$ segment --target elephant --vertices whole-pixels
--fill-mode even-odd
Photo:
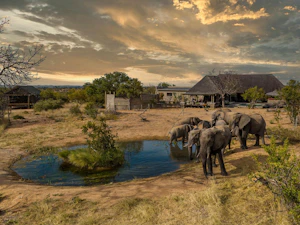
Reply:
[[[227,123],[223,120],[217,120],[215,124],[215,126],[222,125],[227,125]]]
[[[232,133],[233,135],[238,137],[241,136],[243,137],[244,135],[245,139],[243,141],[245,142],[244,145],[247,146],[246,143],[246,139],[249,132],[250,134],[254,134],[256,137],[256,142],[254,146],[259,146],[259,138],[260,136],[262,140],[262,144],[265,145],[264,135],[266,131],[266,123],[263,117],[259,114],[255,113],[248,116],[250,117],[249,128],[246,129],[241,132],[239,128],[239,118],[238,118],[240,115],[236,117],[231,127]],[[248,130],[248,133],[247,133],[243,133],[243,132],[247,132]]]
[[[224,164],[223,157],[222,151],[223,152],[225,148],[228,144],[231,139],[231,132],[228,126],[224,126],[217,126],[210,128],[199,130],[194,130],[189,133],[189,137],[187,145],[189,153],[190,159],[192,159],[192,147],[195,143],[197,145],[196,150],[196,156],[197,160],[201,155],[202,167],[203,165],[203,171],[205,176],[209,175],[213,176],[211,155],[215,155],[217,154],[221,169],[221,174],[226,176],[227,174]],[[206,164],[208,164],[208,173],[207,171]]]
[[[239,140],[242,149],[248,149],[247,144],[246,142],[248,134],[251,130],[251,133],[256,135],[257,139],[259,136],[263,137],[265,130],[266,125],[265,121],[261,115],[254,116],[252,119],[249,115],[241,113],[217,111],[212,114],[212,124],[215,125],[218,119],[219,120],[224,120],[229,126],[232,132],[232,136],[237,136]],[[262,139],[263,143],[264,143],[264,138]]]
[[[181,138],[182,136],[182,143],[184,143],[185,138],[188,138],[188,132],[192,130],[192,126],[189,124],[185,124],[183,125],[179,125],[172,128],[169,133],[170,135],[170,142],[168,143],[172,144],[172,142],[174,139],[177,143],[177,138]]]
[[[179,125],[189,124],[193,126],[198,125],[198,123],[202,121],[202,120],[197,117],[187,117],[189,118],[182,119],[176,122],[175,124],[176,126]]]
[[[211,123],[209,121],[203,120],[202,121],[198,123],[197,127],[200,129],[211,128]]]

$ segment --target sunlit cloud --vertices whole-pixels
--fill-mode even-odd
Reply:
[[[285,6],[284,9],[290,11],[297,11],[297,7],[291,6]]]
[[[210,0],[191,0],[187,2],[185,1],[173,0],[173,5],[179,10],[190,9],[194,7],[199,11],[196,14],[196,18],[203,24],[209,25],[218,22],[223,22],[243,20],[245,19],[254,20],[258,19],[262,17],[268,17],[269,15],[264,8],[260,8],[260,10],[256,11],[252,11],[245,6],[241,5],[237,5],[238,0],[230,0],[224,1],[223,9],[219,12],[215,12],[211,6]],[[247,1],[250,5],[254,3],[254,1]]]
[[[243,27],[246,25],[243,23],[235,23],[234,26],[238,26]]]

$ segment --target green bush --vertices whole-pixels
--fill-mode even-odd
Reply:
[[[85,113],[89,116],[94,119],[96,119],[98,113],[98,109],[96,104],[92,102],[89,102],[85,107]]]
[[[78,104],[77,105],[71,106],[69,111],[70,111],[71,114],[76,116],[80,116],[82,113]]]
[[[49,99],[45,100],[42,100],[37,102],[34,106],[34,110],[37,112],[45,111],[50,110],[61,108],[62,108],[62,107],[64,103],[62,100],[58,100]]]
[[[103,118],[101,118],[99,125],[97,125],[90,121],[85,125],[83,127],[83,133],[88,135],[88,139],[87,141],[88,147],[84,149],[71,150],[66,150],[59,153],[59,156],[64,159],[64,161],[79,168],[92,170],[98,168],[113,168],[122,165],[124,162],[124,152],[119,149],[116,145],[114,139],[116,136],[111,133],[111,131]]]
[[[13,119],[17,120],[18,119],[26,119],[22,116],[17,114],[18,115],[14,115],[13,118]]]
[[[264,183],[271,189],[275,196],[279,198],[285,205],[291,214],[291,218],[292,222],[296,224],[300,224],[300,162],[297,158],[295,154],[289,149],[289,144],[287,138],[282,146],[277,146],[275,142],[275,138],[273,136],[271,139],[271,144],[268,146],[264,146],[264,150],[268,153],[267,161],[263,163],[258,162],[259,170],[260,172],[256,173],[255,176]]]

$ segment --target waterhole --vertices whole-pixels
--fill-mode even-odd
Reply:
[[[113,170],[97,172],[98,171],[81,171],[73,167],[66,165],[61,158],[54,154],[36,157],[32,156],[27,157],[15,163],[12,168],[16,173],[24,179],[36,183],[57,186],[83,186],[116,182],[121,182],[139,178],[145,178],[159,175],[177,170],[181,164],[189,163],[187,148],[183,147],[181,141],[177,144],[169,145],[168,141],[147,140],[147,141],[124,142],[118,144],[125,154],[126,163],[120,168]],[[75,149],[84,146],[75,146],[69,149]]]

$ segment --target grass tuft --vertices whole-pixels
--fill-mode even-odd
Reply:
[[[103,224],[205,224],[211,225],[218,224],[238,224],[242,225],[263,224],[279,224],[284,225],[290,224],[287,212],[276,203],[272,195],[265,186],[259,183],[252,183],[248,178],[229,180],[209,181],[207,190],[189,191],[184,191],[177,193],[158,199],[136,198],[128,198],[120,201],[111,207],[105,206],[99,203],[84,200],[77,196],[70,201],[58,200],[48,198],[30,206],[25,213],[20,216],[19,224],[42,224],[38,221],[43,221],[43,224]]]

